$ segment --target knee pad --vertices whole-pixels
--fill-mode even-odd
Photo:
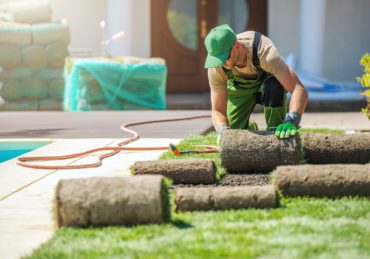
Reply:
[[[261,100],[262,102],[265,106],[274,108],[277,107],[281,107],[284,105],[285,95],[285,91],[283,87],[279,81],[277,80],[275,76],[270,76],[265,79],[263,84]]]

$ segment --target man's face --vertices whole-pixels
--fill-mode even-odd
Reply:
[[[245,67],[245,64],[243,63],[244,59],[241,54],[241,49],[239,43],[235,43],[231,49],[229,56],[224,65],[225,68],[228,69],[232,69],[232,67],[236,66],[241,68]]]

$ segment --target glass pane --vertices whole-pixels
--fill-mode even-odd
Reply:
[[[218,24],[225,24],[223,23],[229,24],[236,33],[240,33],[246,30],[249,17],[249,13],[248,6],[246,0],[219,0]]]
[[[198,11],[197,4],[197,0],[171,0],[167,12],[167,18],[169,26],[171,32],[178,42],[187,48],[194,50],[198,49],[198,28],[197,17]]]

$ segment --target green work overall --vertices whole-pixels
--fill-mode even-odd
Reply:
[[[254,79],[245,79],[235,76],[232,71],[222,67],[228,78],[227,83],[228,94],[227,111],[227,117],[229,121],[229,124],[232,129],[247,129],[248,127],[250,116],[256,104],[256,103],[264,105],[264,112],[268,130],[273,130],[284,121],[286,113],[286,92],[283,87],[274,76],[261,69],[257,51],[261,37],[260,33],[256,32],[253,44],[253,63],[257,70],[257,77]]]

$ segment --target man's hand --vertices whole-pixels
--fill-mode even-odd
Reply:
[[[281,139],[288,138],[295,135],[297,131],[297,127],[294,125],[288,122],[281,124],[276,128],[275,135],[276,136]]]
[[[278,126],[275,131],[275,136],[276,136],[281,139],[283,139],[288,138],[295,135],[297,131],[300,127],[299,125],[301,120],[301,116],[299,113],[295,112],[289,112],[286,117],[283,123]]]

